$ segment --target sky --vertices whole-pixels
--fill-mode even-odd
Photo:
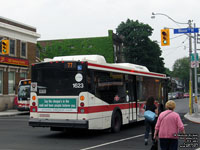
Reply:
[[[156,15],[154,19],[151,18],[152,12],[157,13],[161,13],[167,15],[177,22],[186,23],[191,19],[194,27],[196,23],[196,27],[200,27],[200,10],[199,8],[200,0],[169,0],[165,1],[161,0],[0,0],[0,16],[35,27],[41,36],[38,40],[62,39],[73,38],[95,37],[102,36],[108,36],[108,30],[112,30],[116,34],[116,29],[121,22],[125,22],[128,18],[135,21],[137,20],[142,23],[150,25],[154,30],[151,39],[157,41],[161,48],[164,61],[166,67],[172,70],[175,62],[178,59],[189,56],[189,44],[188,36],[183,34],[174,34],[172,29],[187,28],[188,24],[177,24],[164,15]],[[161,41],[160,30],[165,27],[170,28],[170,46],[161,46],[160,41]],[[197,48],[200,48],[197,44]]]

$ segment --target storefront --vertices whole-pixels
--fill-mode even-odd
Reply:
[[[36,62],[36,44],[37,40],[40,36],[40,35],[36,33],[36,28],[11,20],[6,18],[0,17],[0,40],[5,39],[9,40],[9,54],[7,55],[3,55],[1,51],[1,45],[0,48],[0,111],[7,109],[9,109],[13,107],[13,100],[17,93],[17,89],[19,81],[22,79],[30,78],[30,74],[31,72],[30,67],[32,63]]]

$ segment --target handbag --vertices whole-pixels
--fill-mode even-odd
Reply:
[[[151,146],[151,150],[158,150],[158,141],[156,139],[153,143],[152,148]]]
[[[153,112],[149,110],[148,110],[144,112],[144,118],[149,121],[152,122],[155,120],[156,116],[157,115]]]

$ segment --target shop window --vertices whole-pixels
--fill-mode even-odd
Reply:
[[[27,49],[26,51],[27,47],[27,44],[24,42],[22,42],[21,45],[21,57],[26,57],[26,55]]]
[[[0,70],[0,94],[3,94],[3,72],[4,71]]]
[[[27,79],[27,73],[23,72],[21,73],[20,74],[20,80]]]
[[[12,71],[8,73],[8,94],[15,94],[15,72]]]
[[[10,55],[14,55],[15,57],[15,40],[10,39]]]

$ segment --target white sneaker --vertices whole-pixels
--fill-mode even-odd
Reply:
[[[145,139],[145,145],[148,145],[148,139]]]

